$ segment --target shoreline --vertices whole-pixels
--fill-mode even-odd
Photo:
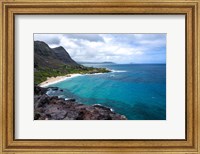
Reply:
[[[48,76],[47,80],[39,84],[37,85],[41,87],[46,87],[53,84],[61,82],[67,79],[70,79],[75,77],[82,76],[82,74],[68,74],[64,76],[49,77]]]
[[[86,74],[81,74],[75,73],[77,74],[68,74],[64,76],[49,77],[48,76],[47,80],[37,85],[41,87],[46,87],[53,84],[61,82],[65,80],[80,76],[87,75],[95,75],[102,74],[104,73],[100,73]]]
[[[41,87],[46,87],[53,84],[61,82],[67,79],[69,79],[80,76],[87,75],[95,75],[102,74],[104,73],[100,73],[86,74],[80,74],[77,73],[73,74],[68,74],[64,76],[49,77],[48,76],[47,80],[37,85]],[[111,70],[110,69],[111,73],[120,72],[127,72],[123,70]]]

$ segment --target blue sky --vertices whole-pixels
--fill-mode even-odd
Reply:
[[[34,34],[34,40],[45,41],[50,47],[54,47],[63,46],[75,61],[80,62],[113,62],[122,64],[129,63],[166,63],[166,34]]]

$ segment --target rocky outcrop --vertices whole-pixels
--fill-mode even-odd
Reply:
[[[46,94],[45,95],[45,90],[47,90],[47,88],[42,88],[38,86],[35,86],[34,91],[35,92],[34,99],[34,119],[37,120],[127,120],[125,116],[119,114],[112,111],[110,108],[99,105],[95,105],[91,106],[83,104],[78,103],[73,99],[66,100],[62,98],[58,98],[57,96],[53,96],[51,97]]]
[[[40,86],[34,85],[34,95],[42,95],[46,93],[48,89],[49,88],[38,87]]]

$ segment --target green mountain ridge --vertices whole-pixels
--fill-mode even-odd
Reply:
[[[61,66],[66,65],[77,66],[81,66],[73,60],[72,60],[70,56],[67,52],[63,47],[50,48],[45,42],[39,41],[34,41],[34,68],[42,67],[45,68],[59,68]]]
[[[84,74],[101,73],[110,72],[110,71],[104,68],[99,68],[87,67],[79,64],[72,59],[67,51],[61,46],[54,48],[50,48],[45,42],[39,41],[34,41],[34,84],[38,84],[44,81],[49,77],[63,76],[69,74],[77,73]]]

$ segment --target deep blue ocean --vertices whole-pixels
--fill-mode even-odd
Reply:
[[[166,120],[166,65],[164,64],[104,64],[89,64],[85,66],[102,67],[107,68],[114,71],[109,73],[88,75],[84,75],[72,78],[49,86],[55,86],[64,90],[50,95],[58,95],[65,98],[75,98],[77,102],[85,104],[100,104],[112,108],[116,112],[124,115],[130,120]]]

